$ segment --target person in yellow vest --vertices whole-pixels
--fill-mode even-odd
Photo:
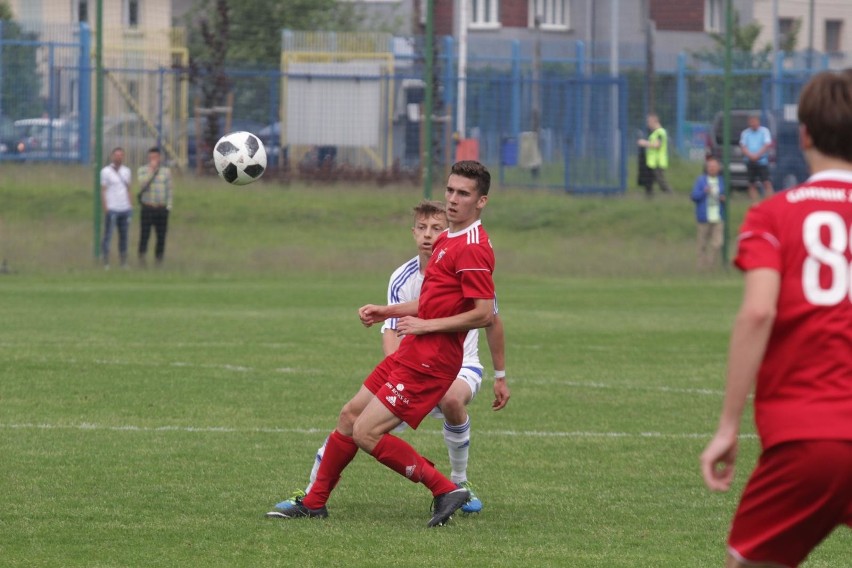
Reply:
[[[644,186],[648,197],[652,196],[654,181],[658,184],[663,193],[673,193],[665,177],[665,171],[668,167],[668,144],[667,133],[661,125],[658,115],[651,112],[647,117],[647,123],[650,134],[647,139],[638,139],[638,145],[645,149],[647,166],[652,173]]]

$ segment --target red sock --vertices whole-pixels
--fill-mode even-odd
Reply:
[[[312,509],[322,508],[328,499],[331,492],[340,480],[341,473],[357,454],[358,447],[352,438],[341,434],[336,430],[329,436],[325,451],[317,473],[317,477],[309,493],[302,501],[305,506]]]
[[[437,470],[431,462],[419,455],[413,447],[403,440],[386,433],[375,447],[372,453],[373,457],[392,470],[408,478],[413,482],[423,484],[430,489],[434,497],[454,490],[458,487]]]

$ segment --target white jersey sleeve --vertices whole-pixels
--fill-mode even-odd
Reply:
[[[387,295],[387,301],[388,305],[403,303],[415,300],[419,298],[423,280],[423,275],[420,270],[419,257],[415,257],[395,270],[390,277]],[[383,333],[388,330],[396,330],[398,318],[388,318],[384,323],[381,328],[380,332]]]

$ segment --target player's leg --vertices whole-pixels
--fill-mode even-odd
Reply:
[[[354,422],[374,395],[363,385],[353,398],[345,404],[339,415],[337,427],[328,437],[318,452],[311,473],[310,483],[306,492],[295,491],[289,498],[278,503],[273,510],[267,513],[267,517],[288,518],[311,517],[327,517],[326,503],[332,491],[339,481],[342,472],[355,456],[358,448],[351,436]]]
[[[434,498],[434,514],[427,525],[431,527],[444,524],[456,510],[462,506],[469,498],[469,490],[459,487],[435,468],[433,463],[422,456],[407,442],[388,433],[402,421],[376,396],[357,420],[354,427],[354,438],[361,449],[369,452],[377,461],[413,482],[422,484],[430,490]]]
[[[298,502],[309,493],[316,479],[317,475],[328,441],[327,436],[322,445],[316,452],[309,478],[309,482],[305,489],[295,489],[288,498],[278,503],[274,506],[275,511],[283,513],[294,512],[298,509]]]
[[[444,417],[444,427],[443,432],[451,467],[451,480],[457,483],[461,483],[467,480],[467,467],[469,456],[470,434],[470,419],[466,407],[472,397],[471,389],[463,379],[457,378],[440,402],[439,407]]]
[[[747,484],[733,520],[728,540],[729,566],[799,566],[814,548],[839,525],[852,523],[852,485],[848,482],[852,474],[852,442],[837,440],[810,440],[781,444],[764,451]]]
[[[451,467],[450,480],[468,489],[471,493],[471,498],[462,506],[462,511],[466,513],[475,513],[482,510],[482,502],[474,492],[472,485],[467,478],[467,469],[469,458],[471,431],[471,423],[467,407],[477,393],[481,384],[481,375],[479,369],[463,368],[458,376],[439,404],[439,408],[444,418],[443,434]]]

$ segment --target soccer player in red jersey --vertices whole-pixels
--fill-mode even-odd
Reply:
[[[727,567],[753,566],[796,567],[839,524],[852,525],[852,71],[819,73],[804,87],[799,100],[800,144],[812,174],[804,184],[776,195],[749,210],[740,232],[735,265],[745,272],[745,290],[730,342],[726,392],[717,432],[700,457],[705,484],[713,491],[724,491],[730,488],[734,472],[739,426],[748,395],[754,386],[755,419],[762,449],[759,461],[747,484],[734,517],[728,541]]]
[[[453,483],[407,443],[389,432],[403,422],[416,429],[422,420],[439,402],[455,380],[463,360],[463,344],[468,330],[491,325],[494,312],[494,252],[479,217],[488,200],[490,173],[476,161],[461,161],[452,166],[445,193],[448,230],[437,237],[426,269],[419,299],[411,302],[381,306],[369,304],[358,309],[362,325],[369,326],[397,317],[397,333],[404,338],[395,352],[384,359],[367,378],[359,391],[341,410],[336,428],[329,437],[316,479],[309,494],[297,502],[295,510],[287,513],[273,512],[267,515],[288,518],[327,516],[326,501],[339,480],[342,472],[360,449],[369,453],[380,462],[400,474],[429,488],[435,500],[433,515],[427,526],[443,525],[471,496],[468,490]]]

